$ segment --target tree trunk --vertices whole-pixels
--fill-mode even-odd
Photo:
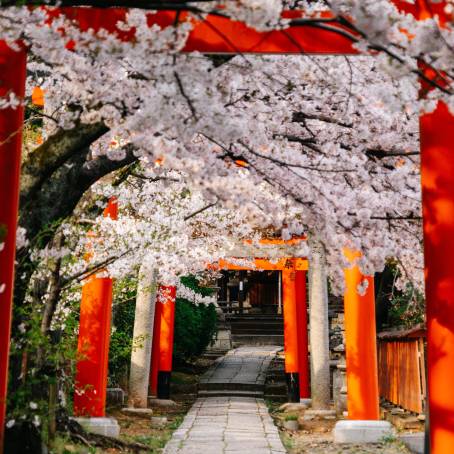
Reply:
[[[140,269],[139,274],[139,282],[137,294],[133,338],[133,347],[131,359],[129,390],[129,405],[132,407],[147,408],[148,402],[149,377],[153,337],[153,330],[156,298],[157,286],[157,277],[156,272],[149,264],[143,264]]]
[[[328,409],[330,405],[330,367],[329,336],[328,305],[327,277],[325,267],[325,255],[323,245],[314,241],[311,245],[312,258],[309,269],[310,339],[311,379],[312,409]]]

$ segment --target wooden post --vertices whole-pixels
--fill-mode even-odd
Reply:
[[[12,305],[14,282],[14,268],[16,245],[16,236],[18,213],[19,191],[19,181],[21,158],[23,111],[23,106],[19,105],[15,108],[0,109],[0,252],[0,453],[3,449],[6,404],[9,352],[11,328]],[[5,42],[0,40],[0,97],[5,97],[12,93],[22,99],[25,91],[26,63],[26,54],[24,50],[16,51],[11,49]]]
[[[297,318],[298,340],[298,357],[299,379],[299,384],[300,398],[310,398],[310,382],[309,378],[310,374],[309,364],[308,341],[308,331],[307,308],[306,271],[296,271],[295,288],[296,286],[296,304]]]
[[[298,325],[296,295],[295,281],[296,277],[296,273],[293,260],[288,258],[286,266],[282,271],[283,306],[284,324],[284,339],[285,361],[285,369],[288,391],[288,397],[290,402],[299,402],[300,398],[299,383],[298,343]]]
[[[361,252],[345,250],[344,253],[351,266],[344,270],[346,285],[344,299],[345,322],[346,362],[347,386],[347,396],[348,418],[354,420],[379,420],[379,402],[377,356],[376,337],[374,283],[373,277],[363,275],[356,263],[357,259],[361,257]]]
[[[105,411],[108,367],[108,357],[110,338],[113,279],[106,277],[99,277],[95,275],[87,279],[82,288],[82,297],[80,311],[80,320],[78,346],[78,354],[80,358],[77,363],[76,372],[74,402],[74,413],[78,416],[105,417]],[[117,218],[118,205],[115,199],[111,199],[104,213],[105,217]]]

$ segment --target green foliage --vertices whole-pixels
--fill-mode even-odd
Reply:
[[[120,386],[124,384],[129,374],[130,359],[133,346],[133,331],[135,312],[136,291],[137,281],[136,279],[127,278],[116,282],[114,293],[115,297],[113,305],[112,325],[113,325],[110,342],[109,359],[109,386]]]
[[[290,415],[285,415],[285,421],[294,421],[298,420],[298,415],[292,414],[288,414]]]
[[[201,286],[199,280],[194,275],[190,275],[188,276],[184,276],[180,278],[181,283],[188,288],[192,290],[196,293],[199,294],[204,297],[212,295],[215,291],[213,289]]]
[[[408,328],[414,327],[416,325],[425,321],[425,302],[423,294],[421,292],[414,288],[412,284],[408,283],[403,291],[394,293],[390,302],[391,304],[388,317],[389,317],[389,324],[394,327],[401,326]]]
[[[114,292],[115,296],[113,310],[113,327],[111,336],[109,356],[109,386],[116,386],[125,387],[128,379],[132,348],[141,348],[144,339],[135,339],[133,344],[133,332],[137,283],[136,279],[127,278],[116,282]],[[174,361],[178,363],[184,363],[202,354],[215,335],[217,318],[214,306],[194,303],[185,299],[177,298],[175,318]],[[211,294],[213,290],[199,286],[199,281],[193,276],[188,276],[180,279],[185,285],[204,297]]]
[[[36,425],[46,440],[47,423],[49,416],[49,386],[58,384],[58,389],[68,397],[73,390],[74,384],[74,368],[76,361],[77,337],[78,315],[77,310],[69,311],[64,318],[64,322],[55,317],[51,332],[44,334],[41,329],[42,309],[42,301],[34,301],[29,298],[27,304],[14,306],[14,321],[10,354],[10,368],[7,419],[19,423],[28,423]],[[68,306],[77,307],[78,303],[69,301]],[[67,404],[69,408],[73,402],[69,398]]]
[[[202,354],[213,338],[216,332],[216,327],[217,317],[214,305],[195,304],[185,299],[177,298],[175,320],[174,355],[174,360],[181,363],[192,359]]]

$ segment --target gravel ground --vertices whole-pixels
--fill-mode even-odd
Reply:
[[[331,435],[325,434],[303,434],[299,433],[292,435],[288,433],[282,433],[283,440],[290,454],[308,453],[315,454],[370,454],[374,453],[389,454],[410,454],[410,451],[399,441],[395,441],[391,440],[386,443],[358,445],[341,445],[333,443]]]

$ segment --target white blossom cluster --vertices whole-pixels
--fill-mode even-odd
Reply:
[[[340,286],[344,246],[363,250],[361,265],[366,274],[382,269],[387,258],[396,258],[406,278],[422,283],[418,123],[421,102],[417,98],[417,57],[422,55],[439,69],[449,72],[454,63],[451,50],[454,38],[450,28],[441,29],[433,18],[420,22],[400,12],[388,1],[334,0],[331,4],[334,11],[351,18],[364,35],[357,48],[366,51],[370,45],[392,48],[398,58],[382,52],[372,57],[266,56],[239,55],[220,65],[216,60],[200,54],[180,54],[191,27],[189,22],[163,29],[148,26],[145,12],[131,10],[120,27],[123,31],[135,26],[135,40],[127,43],[104,31],[80,31],[76,25],[62,16],[44,26],[44,14],[41,10],[7,9],[0,16],[0,31],[9,40],[23,38],[29,46],[31,79],[42,85],[52,108],[47,110],[50,129],[70,128],[77,122],[104,122],[111,130],[92,147],[92,160],[102,155],[121,160],[127,144],[133,146],[147,177],[178,174],[177,182],[142,183],[137,191],[128,186],[119,187],[117,196],[123,209],[119,222],[100,220],[97,226],[100,238],[111,238],[95,248],[95,259],[104,260],[112,251],[122,256],[107,268],[114,277],[130,271],[148,256],[162,272],[164,281],[174,279],[164,270],[173,270],[174,275],[202,269],[207,263],[228,253],[232,238],[252,237],[257,226],[279,228],[285,226],[287,234],[306,232],[325,244],[330,275]],[[227,3],[224,12],[261,30],[285,26],[279,14],[293,2],[247,0]],[[452,95],[435,89],[422,104],[426,110],[434,107],[434,99],[443,99],[452,107]],[[186,222],[184,216],[215,200],[219,205]],[[316,16],[321,5],[313,2],[297,4]],[[205,12],[220,5],[216,2],[199,5]],[[82,240],[78,246],[80,255],[86,245]],[[180,195],[189,187],[189,197]]]

